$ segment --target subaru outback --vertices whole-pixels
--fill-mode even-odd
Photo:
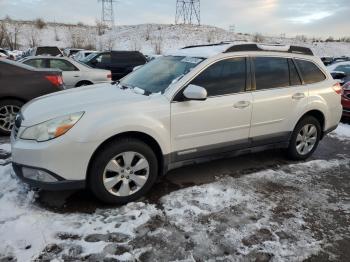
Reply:
[[[34,187],[49,190],[75,189],[87,187],[102,201],[121,204],[136,200],[149,191],[158,177],[175,168],[217,158],[275,148],[285,149],[290,159],[303,160],[311,156],[324,136],[337,127],[342,114],[341,99],[341,87],[332,78],[319,58],[315,57],[310,49],[296,46],[221,43],[207,46],[190,46],[167,54],[135,70],[118,82],[69,90],[35,99],[24,106],[16,118],[15,125],[11,135],[14,172],[24,181]]]

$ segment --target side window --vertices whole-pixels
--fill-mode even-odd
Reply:
[[[50,68],[57,68],[63,71],[76,71],[78,70],[74,65],[67,61],[63,60],[55,59],[51,59],[50,62]]]
[[[295,59],[295,61],[300,71],[305,84],[310,84],[320,82],[326,79],[326,77],[320,69],[312,62],[303,60]]]
[[[268,57],[256,57],[254,60],[255,68],[256,90],[260,90],[276,88],[281,87],[286,87],[290,85],[290,81],[288,61],[286,58]]]
[[[192,84],[204,87],[207,91],[209,96],[213,96],[229,94],[243,92],[246,87],[246,58],[232,58],[234,59],[229,59],[218,62],[208,68],[193,80],[191,83]]]
[[[47,67],[45,65],[45,60],[41,59],[33,59],[25,61],[23,63],[30,66],[37,68],[43,68]]]
[[[290,82],[291,86],[302,85],[302,83],[298,73],[296,67],[294,63],[291,59],[288,59],[290,74]]]
[[[110,64],[111,62],[111,54],[109,53],[105,53],[107,54],[102,54],[98,56],[95,60],[97,64]]]

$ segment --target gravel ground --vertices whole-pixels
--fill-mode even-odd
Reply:
[[[312,158],[305,162],[290,162],[284,159],[282,151],[271,151],[212,162],[176,170],[158,181],[154,189],[141,201],[120,207],[107,206],[99,202],[86,190],[80,191],[58,192],[32,191],[11,175],[10,154],[6,138],[1,138],[2,148],[0,158],[2,166],[0,170],[0,261],[48,261],[52,260],[61,261],[349,261],[350,252],[350,139],[332,134],[324,139]]]

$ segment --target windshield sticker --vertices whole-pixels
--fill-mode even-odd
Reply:
[[[188,63],[197,64],[201,62],[202,60],[203,59],[192,57],[185,57],[185,58],[181,60],[181,62]]]

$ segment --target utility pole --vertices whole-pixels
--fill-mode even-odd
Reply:
[[[100,0],[98,1],[102,3],[102,5],[101,22],[107,26],[112,29],[115,25],[114,6],[116,0]]]
[[[201,23],[200,8],[200,0],[177,0],[176,7],[176,12],[175,23],[178,24],[189,24],[191,25],[196,24],[200,25]]]

